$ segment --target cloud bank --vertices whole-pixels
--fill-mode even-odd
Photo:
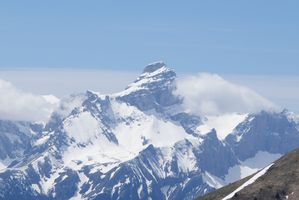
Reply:
[[[54,96],[42,96],[24,92],[16,88],[10,83],[6,81],[0,79],[0,119],[4,120],[25,121],[46,121],[50,116],[52,112],[56,107],[58,103]]]
[[[97,91],[108,94],[122,91],[129,84],[139,76],[139,72],[127,71],[107,71],[103,70],[83,69],[78,69],[74,70],[70,69],[57,69],[59,70],[51,69],[30,69],[28,70],[12,70],[0,71],[1,77],[17,86],[17,88],[37,94],[44,94],[42,93],[52,94],[61,98],[67,97],[73,93],[79,93],[88,90]]]
[[[183,104],[186,110],[193,113],[198,113],[206,115],[216,115],[221,114],[238,112],[239,113],[249,113],[256,112],[262,110],[272,110],[276,108],[274,104],[265,98],[258,94],[252,90],[246,87],[235,84],[225,80],[223,78],[215,74],[201,73],[196,76],[188,76],[178,79],[177,84],[177,90],[174,92],[178,95],[182,96],[184,100]]]

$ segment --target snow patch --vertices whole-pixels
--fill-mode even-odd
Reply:
[[[88,112],[83,112],[78,115],[79,116],[74,116],[69,118],[64,121],[64,125],[63,125],[69,137],[73,138],[76,142],[81,143],[85,143],[91,140],[96,137],[100,133],[101,127],[98,121]]]
[[[4,170],[5,168],[6,170],[7,165],[3,164],[5,163],[0,162],[0,171]]]
[[[76,144],[74,144],[67,149],[63,154],[62,159],[66,166],[74,170],[79,170],[84,165],[88,165],[92,166],[91,173],[94,173],[98,171],[102,173],[106,173],[115,167],[119,166],[119,163],[127,161],[134,158],[137,154],[132,153],[121,147],[111,142],[103,135],[93,140],[93,143],[87,145],[82,148]]]
[[[240,163],[241,164],[230,168],[227,175],[225,176],[225,180],[226,184],[228,184],[244,178],[250,175],[255,173],[266,166],[270,163],[276,160],[282,156],[281,154],[272,154],[267,152],[261,151],[259,151],[255,156],[244,161]]]
[[[232,198],[235,194],[243,189],[247,186],[255,182],[259,177],[263,176],[274,163],[271,164],[263,169],[247,181],[234,191],[228,195],[224,198],[221,200],[227,200]]]
[[[128,87],[123,91],[115,94],[112,96],[125,96],[140,90],[147,89],[144,87],[146,84],[150,84],[156,82],[158,82],[162,79],[157,78],[158,75],[161,74],[165,73],[171,70],[165,66],[162,67],[152,72],[146,72],[142,74],[138,77],[136,81],[128,85]]]
[[[137,192],[138,192],[138,196],[141,200],[143,187],[144,186],[140,185]]]
[[[50,134],[46,135],[42,137],[35,141],[33,145],[36,146],[41,145],[47,142],[50,137]]]
[[[41,191],[38,185],[36,184],[32,184],[31,186],[33,190],[34,190],[38,193],[41,193]]]
[[[218,189],[224,186],[225,185],[226,185],[224,181],[215,176],[214,176],[211,174],[207,172],[204,172],[202,176],[203,177],[203,181],[209,185],[210,187]]]
[[[78,174],[80,181],[77,186],[78,188],[78,189],[75,195],[71,198],[68,200],[81,200],[83,199],[80,193],[79,194],[81,187],[82,187],[84,183],[88,181],[88,177],[83,173],[78,173]]]
[[[181,151],[175,152],[175,154],[178,160],[177,159],[179,169],[183,172],[187,173],[197,169],[197,160],[191,148],[188,148],[187,150],[183,152]]]
[[[120,103],[116,101],[112,101],[112,107],[115,112],[115,117],[120,121],[117,126],[113,130],[113,132],[117,138],[119,145],[130,151],[134,153],[138,153],[148,146],[148,144],[152,144],[156,147],[171,147],[177,142],[187,138],[193,140],[194,136],[187,134],[183,128],[169,121],[167,121],[158,118],[154,115],[148,115],[142,112],[135,107],[134,106],[130,106],[124,103]]]
[[[209,133],[212,129],[216,129],[217,136],[220,140],[224,140],[227,135],[233,132],[237,125],[244,121],[248,115],[249,114],[245,114],[231,113],[232,114],[227,114],[212,116],[207,116],[202,125],[200,125],[197,129],[198,132],[203,135]]]
[[[5,171],[10,164],[12,163],[13,159],[7,158],[5,159],[0,161],[0,172]]]
[[[55,172],[55,173],[51,175],[51,177],[47,179],[48,178],[41,179],[41,182],[42,190],[44,193],[45,194],[49,194],[47,193],[51,190],[50,189],[54,187],[55,180],[60,176],[60,171],[59,171]]]

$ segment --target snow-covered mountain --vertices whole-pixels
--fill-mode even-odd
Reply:
[[[263,111],[256,113],[233,113],[216,116],[204,116],[200,114],[192,114],[186,111],[182,105],[183,97],[175,95],[176,85],[176,73],[170,69],[161,61],[147,66],[139,77],[122,92],[110,95],[104,95],[91,91],[71,96],[67,99],[61,100],[59,108],[55,111],[47,124],[43,126],[30,123],[5,121],[0,123],[0,158],[3,166],[0,175],[0,199],[105,199],[190,199],[208,193],[229,183],[242,178],[264,167],[282,155],[299,146],[298,119],[288,111],[277,112]]]

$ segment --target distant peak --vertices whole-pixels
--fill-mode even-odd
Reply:
[[[148,65],[144,68],[143,73],[132,83],[128,85],[126,89],[122,92],[115,94],[118,96],[126,96],[133,93],[135,94],[138,91],[143,91],[147,90],[154,91],[152,90],[160,91],[166,88],[172,88],[173,84],[173,80],[174,81],[176,77],[176,73],[171,69],[167,67],[165,63],[161,61],[153,63],[152,63]]]
[[[163,67],[166,67],[166,65],[163,61],[159,61],[157,62],[152,63],[148,65],[147,65],[143,71],[143,73],[151,73]]]

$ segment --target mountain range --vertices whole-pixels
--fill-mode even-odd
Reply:
[[[299,147],[299,121],[296,115],[287,110],[277,111],[262,110],[254,113],[229,113],[212,116],[186,111],[183,105],[184,97],[175,94],[177,79],[176,73],[162,62],[157,62],[146,66],[141,75],[123,91],[114,94],[106,95],[91,91],[80,94],[75,94],[61,100],[57,109],[53,112],[49,121],[45,123],[12,121],[4,120],[0,121],[0,199],[11,200],[25,199],[30,200],[48,200],[52,199],[65,200],[86,199],[90,200],[161,199],[192,199],[204,195],[235,181],[255,173],[283,155]]]

